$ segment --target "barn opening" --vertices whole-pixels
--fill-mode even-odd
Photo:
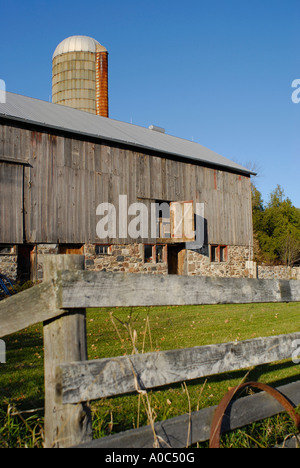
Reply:
[[[185,248],[185,244],[177,244],[175,245],[168,245],[168,274],[181,275],[184,273],[184,265],[186,252]]]

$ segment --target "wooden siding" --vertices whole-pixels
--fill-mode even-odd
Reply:
[[[101,217],[95,215],[97,206],[103,202],[109,202],[118,207],[118,196],[127,194],[129,204],[136,202],[144,202],[149,208],[151,201],[159,200],[173,201],[192,200],[205,205],[204,213],[206,220],[208,244],[247,245],[252,244],[252,226],[250,177],[186,162],[173,160],[157,155],[152,155],[117,146],[110,146],[93,141],[87,141],[49,133],[4,125],[0,126],[0,160],[4,157],[22,161],[27,160],[29,164],[24,167],[24,221],[26,242],[37,243],[99,243],[96,233],[96,226]],[[1,226],[5,224],[5,229],[1,229],[0,243],[22,243],[22,217],[20,199],[21,176],[17,165],[11,165],[15,175],[4,182],[5,174],[1,172],[1,191],[6,193],[14,203],[14,209],[8,213],[1,204]],[[130,243],[136,240],[115,238],[111,243]]]
[[[0,161],[0,235],[1,243],[5,244],[18,243],[23,243],[23,166],[21,165],[8,163]]]

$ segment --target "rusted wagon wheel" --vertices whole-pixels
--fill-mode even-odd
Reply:
[[[223,398],[216,409],[213,419],[211,427],[210,440],[210,448],[220,448],[220,438],[222,421],[226,410],[229,404],[236,393],[240,390],[246,387],[253,387],[265,391],[275,398],[286,410],[289,414],[293,420],[298,430],[300,430],[300,415],[296,413],[294,407],[286,397],[281,393],[275,389],[265,384],[260,383],[256,382],[246,382],[235,387],[230,390]]]

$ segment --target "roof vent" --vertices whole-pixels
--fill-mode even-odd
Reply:
[[[161,133],[165,134],[163,133],[165,133],[165,129],[157,126],[151,125],[149,127],[150,130],[155,131]]]

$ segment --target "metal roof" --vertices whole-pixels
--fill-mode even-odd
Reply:
[[[232,161],[197,143],[146,128],[100,116],[68,107],[12,93],[6,92],[6,103],[0,103],[0,117],[15,121],[20,121],[44,127],[111,141],[135,147],[139,149],[149,150],[198,162],[232,170],[249,175],[254,173],[248,169]]]

